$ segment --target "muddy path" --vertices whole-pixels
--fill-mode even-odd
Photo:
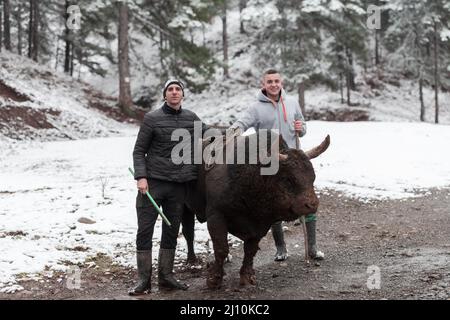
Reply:
[[[207,290],[205,285],[206,263],[207,257],[202,257],[203,262],[198,269],[181,268],[178,272],[178,277],[190,286],[189,291],[163,292],[157,291],[156,278],[154,269],[152,294],[138,298],[164,300],[181,299],[186,300],[225,299],[229,300],[250,299],[270,300],[275,299],[430,299],[450,300],[450,195],[448,190],[432,190],[414,199],[362,202],[332,191],[322,191],[318,225],[318,247],[327,254],[325,261],[307,266],[304,261],[302,228],[291,223],[285,223],[285,234],[290,256],[285,262],[273,262],[274,246],[270,232],[260,243],[260,249],[254,261],[258,285],[244,288],[239,286],[239,270],[242,259],[242,247],[232,248],[232,261],[226,264],[226,273],[222,289],[215,291]],[[82,284],[80,289],[69,290],[64,280],[55,276],[40,282],[34,281],[20,282],[25,290],[12,294],[0,294],[0,299],[132,299],[126,295],[128,288],[132,286],[136,277],[135,270],[110,266],[107,258],[100,258],[96,262],[98,268],[82,267]]]

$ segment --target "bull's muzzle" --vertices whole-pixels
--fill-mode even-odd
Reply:
[[[310,193],[310,195],[305,203],[305,207],[312,212],[309,213],[313,213],[317,212],[319,204],[319,200],[316,195],[315,193]]]

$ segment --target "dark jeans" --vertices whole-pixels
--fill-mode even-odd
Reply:
[[[165,181],[153,179],[148,179],[149,191],[156,203],[163,208],[163,212],[171,224],[171,228],[162,220],[162,231],[160,248],[165,249],[175,249],[176,247],[180,223],[182,217],[186,191],[186,187],[185,183],[181,183]],[[156,220],[159,214],[146,195],[139,192],[136,199],[136,204],[138,223],[138,229],[136,239],[136,246],[137,250],[150,250],[152,247],[152,239]]]

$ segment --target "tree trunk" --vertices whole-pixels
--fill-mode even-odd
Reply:
[[[304,82],[300,82],[298,86],[298,95],[299,103],[302,113],[305,117],[306,114],[305,101],[305,86]]]
[[[132,109],[132,102],[130,84],[129,59],[128,30],[129,17],[128,16],[128,7],[126,1],[120,1],[118,5],[119,5],[119,28],[118,32],[119,42],[118,54],[119,66],[119,106],[123,113],[129,116],[136,117]]]
[[[202,34],[203,42],[203,46],[206,47],[206,27],[204,23],[202,23]]]
[[[435,91],[435,124],[439,123],[439,103],[438,96],[440,81],[439,82],[438,58],[438,54],[439,36],[437,28],[437,21],[434,21],[434,33],[435,37],[434,54],[434,69]]]
[[[11,44],[10,25],[10,4],[9,0],[3,0],[3,9],[4,17],[3,21],[4,25],[4,45],[6,50],[11,51]]]
[[[82,47],[81,47],[77,50],[77,54],[78,66],[78,80],[82,79],[81,78],[81,71],[83,63],[83,54]]]
[[[339,84],[341,99],[341,104],[344,104],[345,102],[344,98],[343,81],[343,76],[341,72],[339,75]]]
[[[1,2],[0,5],[0,52],[2,51],[3,39],[3,26],[2,28],[3,13],[1,7]]]
[[[351,49],[346,48],[346,53],[348,61],[349,68],[348,71],[348,77],[349,83],[351,90],[356,90],[356,88],[353,64],[353,56],[351,51],[349,50]]]
[[[375,65],[378,66],[380,62],[379,49],[379,41],[380,33],[378,29],[376,30],[375,31]]]
[[[380,35],[381,33],[379,29],[375,29],[375,65],[378,66],[380,62],[380,53],[379,55],[380,47],[379,43],[380,41]],[[376,6],[380,6],[380,1],[378,0],[376,0],[375,4]]]
[[[39,16],[39,0],[30,0],[30,10],[29,33],[29,47],[28,56],[37,62],[38,54],[38,38]]]
[[[40,17],[39,0],[34,0],[35,4],[34,5],[34,10],[33,31],[33,54],[32,59],[37,62],[38,61],[39,35],[39,21]]]
[[[248,0],[239,0],[239,4],[240,22],[240,34],[245,34],[244,21],[243,23],[242,16],[242,12],[245,7],[246,7],[247,1]]]
[[[159,48],[159,57],[161,69],[164,70],[163,53],[163,35],[161,31],[159,33],[158,50]]]
[[[18,34],[17,51],[19,55],[22,55],[22,46],[23,32],[21,14],[22,16],[22,3],[19,3],[18,6],[16,17],[17,28],[18,30]]]
[[[64,68],[64,72],[66,73],[70,73],[70,59],[72,43],[71,38],[71,32],[66,23],[65,26],[65,35],[64,33],[65,39],[65,51]],[[64,21],[68,21],[69,15],[67,11],[70,4],[68,0],[65,1],[65,2]]]
[[[34,8],[34,0],[30,0],[29,3],[30,7],[29,12],[29,20],[28,39],[28,57],[31,58],[33,53],[33,28]]]
[[[56,48],[55,63],[55,71],[57,71],[59,62],[59,54],[60,50],[59,46],[59,42],[57,39]]]
[[[224,0],[223,4],[222,19],[223,30],[222,34],[223,38],[223,57],[224,61],[223,62],[224,76],[225,78],[229,78],[228,65],[228,49],[227,28],[227,0]]]
[[[422,75],[420,75],[419,82],[419,96],[421,108],[420,109],[420,121],[424,122],[425,120],[425,108],[423,96],[423,82]]]
[[[71,78],[73,76],[74,68],[74,47],[72,44],[70,52],[70,69],[69,67],[70,71],[69,71],[70,73]]]
[[[351,95],[350,91],[351,83],[350,76],[350,72],[347,72],[346,80],[347,92],[347,105],[350,106],[351,106]]]

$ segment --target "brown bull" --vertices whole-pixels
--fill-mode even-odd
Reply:
[[[208,230],[213,243],[215,261],[210,266],[208,271],[207,286],[212,289],[220,287],[224,275],[223,264],[229,252],[227,236],[228,232],[244,241],[244,257],[242,266],[240,270],[240,285],[256,284],[255,272],[253,268],[253,259],[259,248],[258,244],[267,233],[273,223],[277,221],[293,221],[301,216],[317,212],[319,202],[313,187],[315,176],[314,170],[310,160],[318,156],[326,150],[331,142],[328,135],[325,140],[318,146],[307,152],[288,148],[280,136],[279,171],[274,175],[261,175],[261,164],[217,164],[207,172],[202,165],[196,185],[189,192],[187,206],[196,213],[199,221],[203,222],[207,221]],[[240,136],[234,139],[245,139],[247,147],[249,137]]]

